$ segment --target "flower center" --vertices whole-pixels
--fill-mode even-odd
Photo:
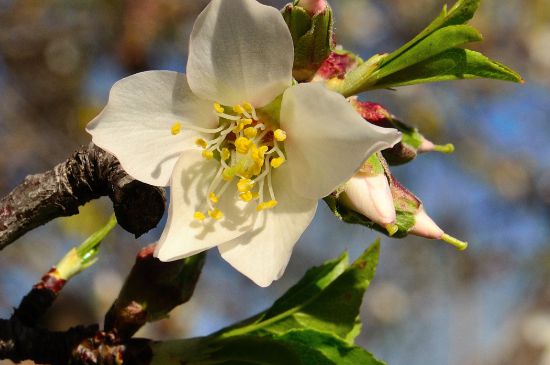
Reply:
[[[277,206],[277,202],[272,184],[271,172],[287,162],[283,151],[283,143],[287,137],[284,131],[275,127],[266,120],[259,118],[256,109],[249,103],[227,107],[214,102],[214,112],[219,119],[219,127],[214,129],[206,129],[189,126],[183,126],[178,121],[171,126],[171,133],[176,136],[183,129],[191,129],[213,136],[209,139],[199,138],[195,143],[203,149],[202,156],[207,160],[215,160],[219,161],[220,166],[207,191],[207,199],[204,211],[200,210],[194,213],[194,218],[199,221],[204,221],[208,216],[215,220],[221,219],[224,213],[215,206],[232,182],[237,184],[238,199],[248,203],[255,203],[257,212]]]

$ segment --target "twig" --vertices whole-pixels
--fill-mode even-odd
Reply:
[[[98,325],[86,326],[80,326],[74,327],[65,332],[54,332],[32,327],[25,326],[16,316],[8,320],[0,320],[0,359],[9,359],[13,361],[18,362],[29,359],[42,364],[64,365],[68,363],[74,348],[85,339],[93,336],[98,330]]]
[[[46,172],[29,176],[9,194],[0,200],[0,250],[5,247],[27,232],[58,217],[74,215],[78,213],[78,207],[101,196],[109,196],[113,203],[115,213],[120,226],[138,237],[156,226],[164,213],[165,205],[165,194],[163,190],[140,182],[132,178],[124,171],[115,157],[90,143],[88,146],[83,146],[65,161]]]

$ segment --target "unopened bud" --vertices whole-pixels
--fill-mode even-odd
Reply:
[[[429,152],[436,151],[434,152],[450,153],[454,152],[454,146],[451,144],[443,145],[436,145],[427,139],[415,128],[399,120],[380,104],[369,102],[364,102],[352,99],[351,103],[359,114],[367,121],[378,126],[386,128],[397,128],[403,135],[402,141],[398,143],[391,148],[381,151],[384,157],[390,165],[399,165],[407,163],[416,158],[418,153]]]
[[[334,48],[332,11],[325,0],[301,0],[285,6],[282,11],[283,17],[289,28],[294,44],[294,58],[293,77],[299,82],[303,82],[310,81],[323,63],[329,56]]]
[[[381,226],[389,230],[390,236],[395,233],[396,214],[389,184],[384,174],[373,176],[369,176],[364,173],[358,173],[345,184],[342,196],[343,203],[351,209],[363,215]]]
[[[424,138],[418,150],[419,153],[432,152],[439,152],[447,154],[452,154],[455,150],[455,149],[454,145],[450,143],[445,145],[437,145],[430,141]]]
[[[314,15],[318,14],[322,12],[326,9],[328,5],[326,1],[327,0],[299,0],[296,5],[301,7],[305,9],[309,14]]]
[[[409,226],[399,226],[400,230],[403,230],[410,234],[429,239],[434,239],[441,240],[454,246],[460,250],[464,250],[468,247],[468,243],[459,240],[445,233],[427,214],[420,199],[398,182],[395,177],[391,176],[391,188],[394,199],[394,203],[399,214],[412,216],[412,220],[408,220]]]
[[[162,262],[153,256],[155,249],[155,244],[141,250],[137,256],[135,263],[120,292],[118,297],[108,312],[105,319],[105,328],[110,331],[115,330],[123,338],[129,338],[142,326],[147,322],[151,322],[164,318],[177,306],[186,302],[191,298],[204,263],[205,257],[203,253],[183,259],[170,262]]]
[[[336,78],[342,80],[348,72],[356,67],[359,61],[358,57],[353,54],[349,52],[338,50],[336,50],[330,54],[330,55],[323,63],[318,70],[314,77],[313,81],[317,81],[330,80]]]

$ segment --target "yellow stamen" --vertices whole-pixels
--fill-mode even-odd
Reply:
[[[233,132],[236,134],[242,131],[247,125],[251,125],[253,122],[253,120],[251,119],[240,119],[238,122],[237,126],[233,129]]]
[[[198,221],[204,221],[206,218],[205,214],[199,211],[196,211],[194,214],[194,219]]]
[[[242,178],[237,184],[238,190],[239,192],[244,193],[249,192],[254,186],[254,182],[250,179]]]
[[[250,202],[254,197],[252,192],[248,191],[248,192],[241,193],[240,196],[241,200],[245,202]]]
[[[207,143],[204,139],[200,138],[195,141],[195,144],[203,148],[206,148],[207,147]]]
[[[253,127],[249,127],[244,130],[244,133],[246,137],[251,139],[257,136],[258,132],[259,131],[255,128]]]
[[[209,200],[213,203],[215,204],[219,202],[219,197],[213,192],[212,191],[209,195]]]
[[[230,181],[234,178],[235,174],[235,171],[232,169],[225,169],[222,173],[222,178],[226,181]]]
[[[286,132],[280,129],[276,129],[274,133],[274,137],[278,142],[282,142],[286,140],[287,136]]]
[[[209,216],[215,220],[219,220],[223,217],[223,213],[218,209],[214,209],[208,212]]]
[[[240,114],[244,114],[245,110],[241,105],[236,105],[233,107],[233,111],[236,113]]]
[[[225,112],[225,109],[218,103],[214,103],[214,105],[213,105],[216,112],[220,114]]]
[[[174,135],[178,135],[181,131],[181,123],[177,122],[175,122],[171,127],[171,134]]]
[[[209,160],[213,159],[214,155],[212,151],[206,150],[202,152],[202,156],[207,160]]]
[[[231,156],[231,154],[228,148],[222,148],[221,153],[221,157],[224,161],[229,159]]]
[[[271,159],[270,163],[273,168],[278,168],[286,161],[284,157],[277,157],[279,158],[275,158]]]
[[[252,142],[248,139],[244,137],[240,137],[236,139],[235,144],[236,149],[238,153],[244,154],[248,153],[249,150],[252,144]]]
[[[258,205],[256,208],[257,211],[261,211],[274,208],[278,203],[276,200],[271,200],[269,201],[258,204]]]
[[[247,102],[243,104],[244,109],[249,113],[252,113],[254,109],[252,105],[249,103]]]

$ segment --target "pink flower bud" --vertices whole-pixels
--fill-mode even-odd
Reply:
[[[468,247],[468,243],[460,240],[445,233],[427,214],[424,209],[422,205],[421,205],[418,210],[415,214],[415,224],[409,233],[415,235],[429,239],[436,239],[441,240],[456,247],[456,248],[460,250],[464,250]]]
[[[357,64],[357,60],[355,56],[349,53],[332,52],[329,57],[325,60],[317,72],[313,81],[329,80],[333,78],[343,79],[348,71],[352,70]]]
[[[391,113],[381,105],[376,103],[370,102],[365,102],[357,100],[353,100],[352,103],[353,106],[360,115],[367,121],[371,123],[382,127],[389,128],[393,128],[395,127],[392,122],[393,117]]]
[[[444,234],[444,232],[427,214],[425,210],[421,204],[418,210],[415,214],[415,224],[409,233],[426,238],[431,239],[441,239]]]
[[[311,15],[315,15],[320,13],[324,11],[327,7],[327,3],[326,0],[300,0],[297,5],[307,10]]]
[[[418,152],[422,153],[435,151],[438,152],[450,154],[454,152],[455,148],[453,144],[439,145],[437,145],[430,141],[424,138],[421,144],[418,149]]]
[[[347,182],[344,188],[344,193],[342,194],[343,202],[351,209],[363,215],[383,227],[386,227],[395,225],[396,215],[389,183],[385,174],[370,176],[364,173],[358,173]]]

